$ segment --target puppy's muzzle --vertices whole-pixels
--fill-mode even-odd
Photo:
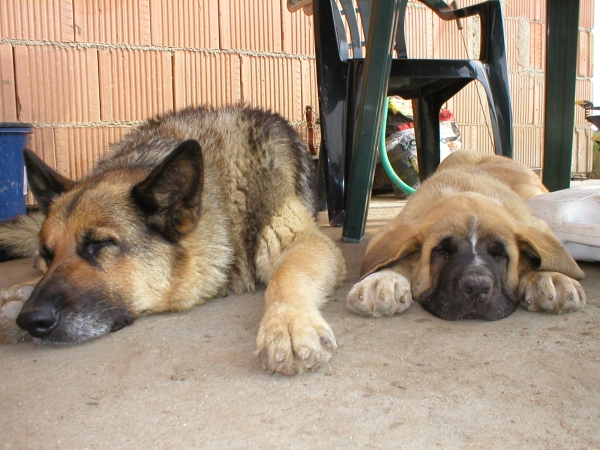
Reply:
[[[493,278],[491,272],[484,267],[478,266],[467,269],[467,270],[461,274],[458,283],[459,289],[464,298],[474,304],[483,304],[490,300],[493,292]]]

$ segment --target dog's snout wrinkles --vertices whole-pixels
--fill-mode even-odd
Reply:
[[[17,318],[17,325],[35,337],[47,337],[57,325],[59,321],[59,315],[57,309],[50,307],[42,307],[29,310],[22,311]]]

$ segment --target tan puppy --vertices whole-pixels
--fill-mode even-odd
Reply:
[[[347,307],[354,312],[377,317],[403,312],[411,306],[413,299],[436,316],[449,320],[478,318],[496,320],[510,315],[520,302],[527,310],[558,313],[571,311],[585,305],[585,293],[578,282],[584,275],[573,259],[557,240],[545,222],[532,216],[524,200],[532,196],[548,192],[531,170],[509,158],[463,150],[454,153],[444,160],[434,175],[423,183],[398,216],[375,235],[369,244],[359,280],[347,295]]]

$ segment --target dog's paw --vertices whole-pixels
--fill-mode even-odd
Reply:
[[[562,313],[576,310],[584,306],[586,302],[586,298],[585,293],[578,281],[559,273],[542,271],[530,273],[522,278],[519,285],[519,298],[522,306],[526,309],[530,311],[554,313]]]
[[[392,270],[383,270],[374,273],[357,283],[352,287],[347,296],[346,305],[348,309],[357,314],[375,317],[391,316],[397,313],[401,313],[408,309],[412,304],[412,297],[410,283],[404,276]]]
[[[0,295],[0,305],[15,301],[19,302],[24,303],[28,300],[32,293],[38,280],[33,281],[35,282],[19,284],[9,289]]]
[[[330,359],[332,353],[337,347],[336,339],[331,329],[316,309],[313,313],[294,309],[284,305],[269,307],[262,320],[257,337],[257,349],[255,354],[258,358],[262,368],[272,373],[277,372],[289,376],[309,370],[314,370]]]
[[[16,324],[16,319],[23,306],[33,291],[34,286],[25,284],[16,286],[3,293],[0,297],[0,343],[15,343],[31,339],[29,334],[19,328]]]

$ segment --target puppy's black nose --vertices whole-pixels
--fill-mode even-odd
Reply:
[[[484,274],[471,273],[463,275],[458,283],[461,291],[465,297],[474,302],[481,302],[486,301],[492,291],[493,283],[492,278]]]
[[[59,314],[55,307],[49,306],[44,306],[36,308],[25,310],[25,307],[18,316],[16,321],[18,326],[29,333],[33,336],[42,338],[48,336],[57,325],[59,320]]]

